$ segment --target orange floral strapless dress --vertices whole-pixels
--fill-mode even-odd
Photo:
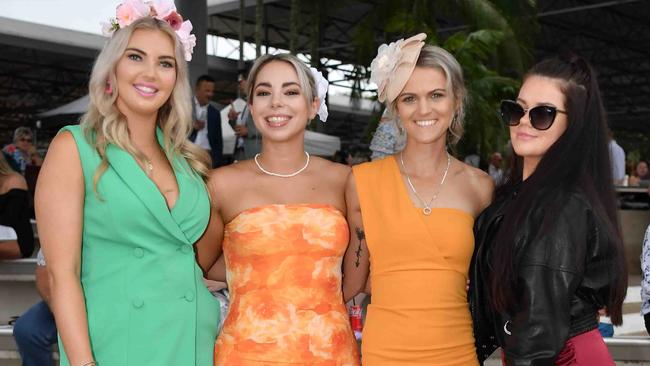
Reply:
[[[349,233],[347,223],[342,213],[332,206],[317,204],[271,204],[243,211],[225,226],[223,246],[227,269],[227,277],[231,298],[230,309],[215,347],[215,365],[224,366],[298,365],[320,366],[359,365],[357,345],[350,327],[347,312],[342,300],[341,285],[341,262],[348,243]]]

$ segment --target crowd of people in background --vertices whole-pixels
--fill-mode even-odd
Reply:
[[[30,129],[26,127],[20,127],[15,130],[13,141],[2,149],[4,154],[0,154],[0,259],[12,259],[29,257],[33,254],[34,246],[34,236],[30,220],[33,216],[33,196],[29,193],[33,191],[33,185],[31,191],[25,176],[26,172],[32,169],[37,169],[42,164],[42,160],[35,148],[32,140],[33,136]]]
[[[30,220],[33,215],[33,196],[25,178],[32,169],[38,171],[43,161],[35,147],[33,134],[27,126],[15,129],[13,141],[4,147],[0,156],[0,259],[24,258],[33,255],[34,237]],[[199,77],[194,90],[193,121],[189,139],[202,148],[211,156],[213,168],[251,158],[261,151],[261,141],[247,102],[242,107],[232,103],[226,107],[228,121],[237,136],[236,144],[232,154],[222,155],[221,106],[213,101],[215,84],[214,79],[207,75]],[[20,316],[14,327],[15,338],[25,365],[40,365],[52,360],[52,345],[57,342],[55,321],[49,305],[50,294],[49,280],[44,257],[40,250],[37,256],[36,287],[42,299]],[[400,153],[406,145],[408,133],[395,117],[389,117],[388,108],[384,113],[370,144],[370,154],[359,151],[341,158],[340,162],[352,166],[371,160],[380,160]],[[625,163],[625,152],[610,134],[608,149],[612,163],[612,177],[617,185],[641,186],[646,187],[650,182],[647,160]],[[470,166],[483,168],[497,187],[505,182],[509,169],[500,152],[494,152],[484,160],[475,152],[464,157],[464,162]],[[650,259],[649,228],[643,243],[642,268],[645,275],[642,282],[642,311],[647,329],[650,334],[650,285]],[[224,276],[218,276],[219,281],[204,280],[209,284],[216,283],[215,295],[227,303],[228,295]],[[244,99],[247,92],[245,79],[239,78],[240,94]],[[372,357],[372,342],[366,341],[368,357]],[[346,300],[364,289],[360,289],[346,295]],[[611,329],[606,331],[601,328],[601,333],[612,335]],[[226,314],[227,307],[220,310],[222,316]],[[220,259],[221,266],[226,263]]]

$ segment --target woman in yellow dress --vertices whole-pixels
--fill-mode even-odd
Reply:
[[[378,85],[379,100],[386,103],[390,113],[397,117],[407,135],[407,142],[403,151],[389,157],[354,167],[346,189],[349,225],[353,235],[345,259],[344,293],[346,301],[363,290],[369,281],[372,296],[367,315],[362,344],[363,365],[437,365],[478,365],[466,292],[469,264],[474,248],[473,225],[475,217],[491,202],[494,185],[487,174],[452,157],[446,149],[457,142],[461,136],[465,93],[461,67],[451,54],[441,48],[424,44],[425,34],[420,34],[380,48],[379,54],[371,66],[372,72],[371,80]]]
[[[326,109],[321,105],[327,85],[324,79],[291,54],[265,55],[258,59],[251,70],[248,82],[249,108],[263,141],[262,150],[253,160],[242,161],[213,171],[208,184],[213,200],[212,216],[204,240],[222,244],[226,268],[224,273],[223,261],[218,261],[207,277],[214,280],[227,280],[231,298],[229,312],[215,347],[215,365],[247,366],[251,365],[354,366],[359,364],[357,345],[351,330],[341,291],[341,275],[342,259],[349,241],[344,192],[349,168],[308,154],[304,145],[305,128],[318,112],[322,121],[326,118]]]

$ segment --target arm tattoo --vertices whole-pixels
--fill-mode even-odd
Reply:
[[[365,233],[362,228],[357,227],[356,230],[356,234],[359,241],[357,250],[355,252],[356,256],[355,267],[359,268],[360,264],[360,259],[362,251],[362,243],[365,239]]]

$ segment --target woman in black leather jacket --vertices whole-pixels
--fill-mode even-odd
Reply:
[[[483,212],[476,222],[476,249],[473,261],[470,304],[474,321],[478,360],[486,359],[498,346],[502,346],[504,363],[508,365],[615,365],[597,329],[598,310],[604,308],[614,324],[622,323],[622,305],[627,286],[627,273],[618,222],[607,145],[605,114],[595,74],[586,61],[575,56],[544,60],[534,66],[525,77],[517,101],[502,101],[501,117],[509,127],[513,150],[513,160],[509,179],[498,192],[494,203]]]

